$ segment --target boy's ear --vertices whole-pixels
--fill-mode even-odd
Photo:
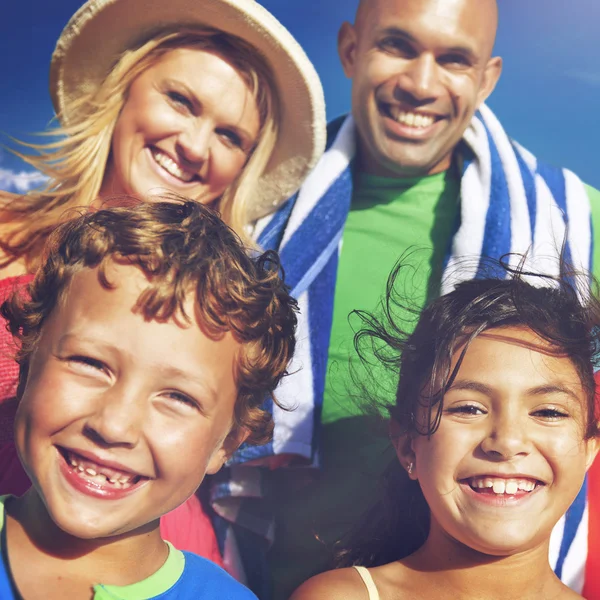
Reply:
[[[390,437],[401,465],[405,469],[412,480],[418,480],[417,470],[416,457],[413,447],[413,436],[402,428],[395,419],[392,418],[390,424]]]
[[[244,441],[248,438],[250,431],[243,427],[234,427],[232,430],[227,436],[221,445],[213,454],[209,462],[206,470],[206,474],[212,475],[218,472],[226,462]]]

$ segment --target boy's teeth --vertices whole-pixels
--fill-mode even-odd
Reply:
[[[158,150],[152,150],[152,156],[156,162],[171,175],[187,183],[193,179],[194,175],[190,173],[187,173],[180,168],[178,164],[169,157]]]
[[[85,460],[71,453],[68,454],[67,461],[74,469],[80,477],[102,484],[110,483],[121,489],[130,487],[137,476],[134,474],[128,474],[104,467],[100,465],[96,465],[96,467],[89,466],[91,461]]]

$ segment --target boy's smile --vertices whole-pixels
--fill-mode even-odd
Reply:
[[[516,327],[506,327],[481,333],[470,345],[454,381],[444,397],[443,414],[439,429],[430,437],[418,436],[412,440],[415,464],[414,475],[418,480],[431,510],[433,536],[436,532],[484,554],[503,556],[537,548],[548,539],[552,528],[573,501],[595,454],[595,442],[584,440],[586,421],[586,394],[575,366],[568,357],[551,354],[548,344],[528,329]],[[460,353],[460,348],[453,357],[453,367]]]
[[[43,326],[39,343],[31,359],[28,377],[16,420],[16,439],[22,461],[40,497],[53,521],[66,533],[85,539],[110,537],[148,526],[158,528],[158,518],[186,500],[199,487],[205,473],[215,473],[239,441],[232,431],[234,408],[238,393],[235,378],[239,345],[229,333],[215,340],[204,334],[194,317],[192,293],[185,305],[193,322],[188,324],[182,316],[164,321],[147,321],[135,307],[141,292],[147,287],[147,279],[137,267],[108,263],[107,278],[115,287],[109,290],[100,284],[97,270],[87,269],[77,273]]]

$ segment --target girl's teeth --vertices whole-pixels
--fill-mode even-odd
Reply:
[[[185,182],[189,182],[193,179],[193,175],[185,172],[170,158],[158,151],[154,151],[152,154],[156,162],[171,175]]]
[[[493,490],[495,494],[504,494],[506,490],[506,485],[504,481],[500,480],[496,480],[493,484]]]
[[[85,471],[88,474],[93,477],[97,475],[97,473],[94,469],[90,468],[86,468]]]

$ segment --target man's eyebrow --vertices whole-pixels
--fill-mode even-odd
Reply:
[[[380,36],[393,36],[402,38],[416,45],[420,45],[418,40],[409,32],[397,26],[390,26],[381,30]],[[443,48],[443,53],[458,53],[474,61],[477,59],[477,54],[471,47],[462,45],[456,45]]]

